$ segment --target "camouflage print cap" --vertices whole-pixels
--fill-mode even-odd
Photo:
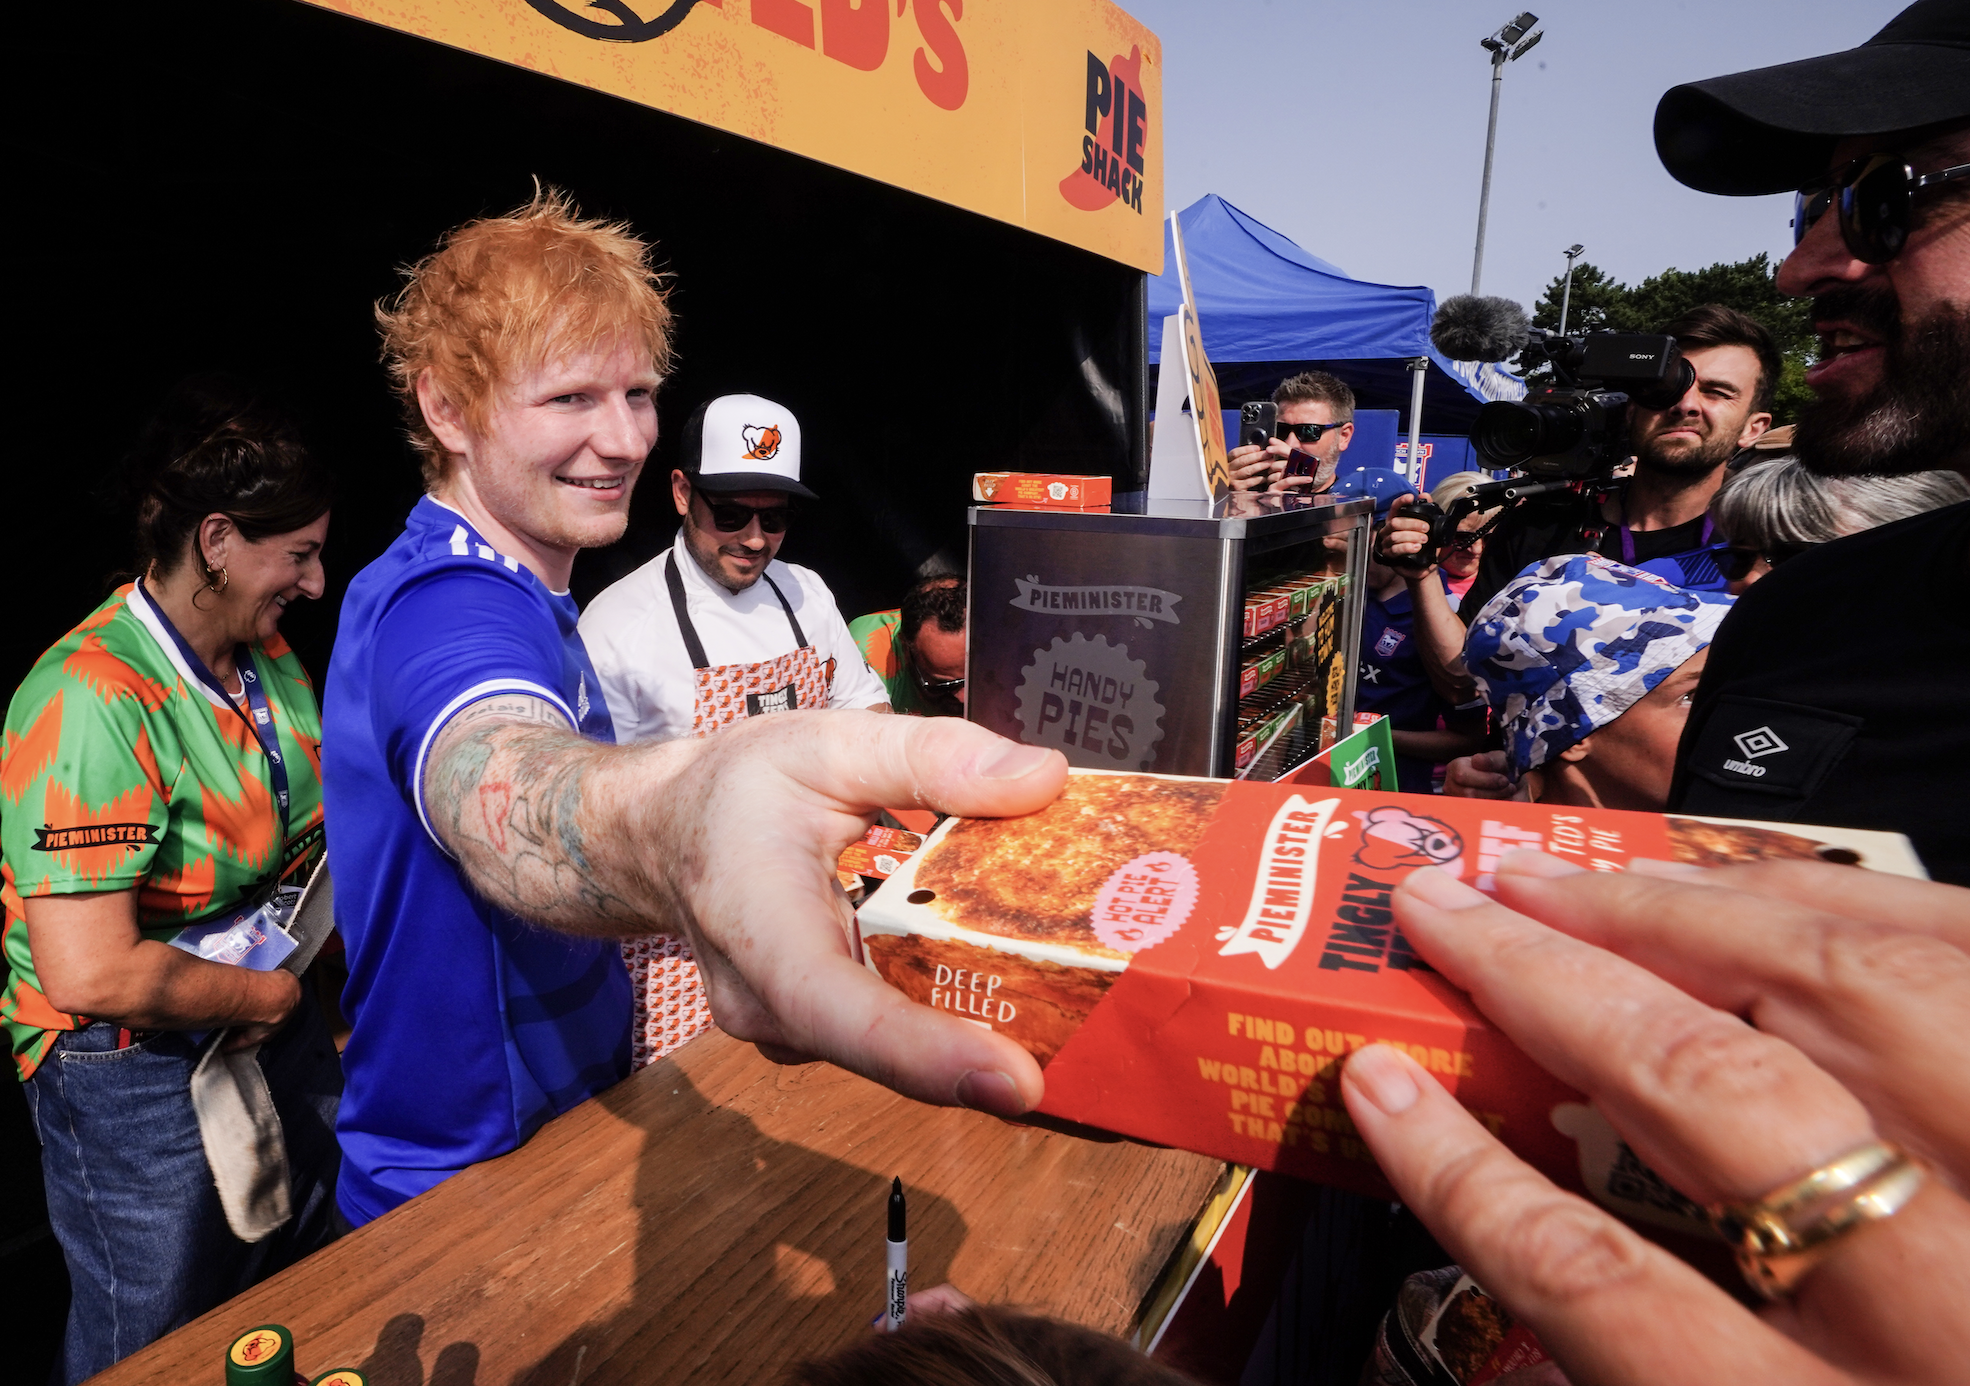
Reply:
[[[1504,729],[1510,774],[1515,779],[1614,721],[1709,642],[1735,598],[1719,593],[1685,591],[1651,574],[1595,554],[1555,556],[1527,567],[1482,608],[1470,628],[1465,650],[1466,665]]]

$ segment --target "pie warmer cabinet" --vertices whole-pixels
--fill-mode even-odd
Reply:
[[[971,509],[967,717],[1021,743],[1057,747],[1075,767],[1273,780],[1292,773],[1352,724],[1372,502],[1366,499],[1238,493],[1218,502],[1118,498],[1114,508],[1094,512],[984,505]]]

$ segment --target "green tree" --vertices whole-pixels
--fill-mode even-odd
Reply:
[[[1602,329],[1626,330],[1626,306],[1630,290],[1597,266],[1583,260],[1575,265],[1566,325],[1569,332]],[[1551,330],[1559,329],[1565,279],[1563,275],[1554,279],[1533,309],[1532,320],[1535,326]]]
[[[1654,332],[1698,304],[1718,303],[1743,311],[1770,331],[1784,358],[1784,368],[1776,389],[1773,410],[1776,424],[1793,423],[1801,406],[1812,398],[1802,379],[1816,348],[1807,301],[1781,295],[1774,284],[1776,269],[1763,252],[1740,262],[1721,262],[1693,272],[1670,268],[1631,287],[1584,260],[1576,264],[1568,326],[1570,332],[1603,328],[1619,331]],[[1553,278],[1532,313],[1535,326],[1558,328],[1565,276]]]

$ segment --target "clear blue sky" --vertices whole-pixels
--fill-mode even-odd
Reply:
[[[1519,12],[1512,0],[1118,0],[1159,35],[1163,48],[1166,211],[1214,192],[1358,278],[1394,284],[1427,284],[1441,297],[1469,290],[1491,73],[1478,41]],[[1686,269],[1789,249],[1790,197],[1724,198],[1695,193],[1670,180],[1655,156],[1651,134],[1654,105],[1671,85],[1857,46],[1903,7],[1897,0],[1657,0],[1530,0],[1546,38],[1505,72],[1482,290],[1530,304],[1565,264],[1561,251],[1577,240],[1590,260],[1629,284],[1671,266]]]

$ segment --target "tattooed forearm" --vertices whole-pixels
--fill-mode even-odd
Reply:
[[[489,900],[524,918],[571,932],[617,934],[659,931],[667,926],[656,888],[622,816],[628,810],[618,784],[646,752],[591,743],[569,729],[564,715],[543,699],[504,695],[472,705],[452,719],[439,736],[426,765],[424,795],[429,820],[474,887]]]

